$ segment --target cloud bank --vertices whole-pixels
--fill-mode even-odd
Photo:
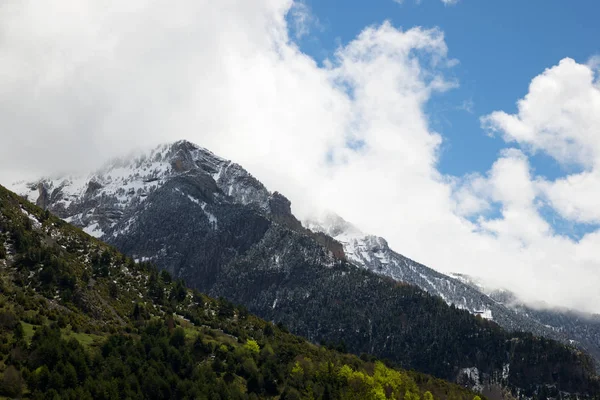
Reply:
[[[578,240],[556,233],[548,220],[547,210],[574,224],[598,224],[600,213],[593,203],[600,193],[600,147],[599,92],[596,63],[580,64],[568,59],[536,76],[514,115],[500,110],[482,118],[482,127],[506,142],[506,148],[490,165],[489,171],[460,177],[444,175],[437,167],[443,137],[431,129],[424,109],[430,99],[458,85],[444,76],[456,63],[449,56],[442,32],[436,29],[400,29],[387,22],[366,28],[352,41],[341,46],[323,66],[297,48],[294,35],[307,35],[308,9],[290,0],[224,1],[215,2],[183,0],[178,2],[139,0],[129,2],[78,0],[51,4],[22,0],[0,4],[0,118],[2,133],[0,152],[0,180],[4,185],[22,177],[45,175],[55,171],[86,170],[138,146],[149,147],[164,142],[187,138],[243,165],[272,189],[287,194],[296,212],[304,217],[318,209],[332,209],[364,230],[386,237],[394,249],[443,272],[457,271],[481,277],[490,286],[510,288],[527,301],[600,312],[600,231],[591,228]],[[577,171],[552,180],[535,174],[530,157],[540,152]]]

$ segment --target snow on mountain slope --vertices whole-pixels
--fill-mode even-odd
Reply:
[[[442,274],[397,253],[391,249],[384,238],[365,234],[353,225],[334,214],[329,214],[317,220],[308,220],[303,223],[310,229],[327,234],[342,243],[347,258],[355,264],[378,274],[390,277],[395,280],[413,284],[430,293],[440,297],[448,304],[468,311],[483,318],[493,320],[506,329],[526,331],[567,342],[574,339],[566,332],[543,323],[524,313],[520,313],[478,289],[474,282],[459,274],[454,277]]]
[[[86,232],[100,239],[124,217],[136,217],[130,214],[152,193],[174,177],[188,174],[192,171],[212,177],[223,194],[240,204],[251,204],[264,210],[268,210],[270,194],[266,188],[239,165],[219,157],[207,150],[186,141],[180,141],[173,144],[162,145],[145,154],[132,158],[115,159],[107,164],[101,169],[87,176],[48,178],[44,178],[36,182],[17,182],[10,189],[45,208],[49,208],[65,220],[83,228]],[[111,232],[115,237],[120,232]]]
[[[430,269],[391,250],[385,238],[365,234],[342,218],[330,214],[319,222],[308,220],[304,223],[309,229],[325,233],[342,243],[348,259],[357,265],[382,275],[390,277],[396,280],[414,284],[431,293],[440,297],[449,304],[453,304],[457,307],[464,309],[488,319],[493,319],[498,307],[491,299],[459,281]]]
[[[392,250],[384,238],[365,234],[351,224],[334,214],[328,214],[318,221],[310,220],[303,223],[310,229],[327,234],[342,243],[347,258],[356,265],[396,280],[416,285],[430,293],[439,296],[447,303],[468,311],[483,318],[493,320],[506,329],[524,331],[578,345],[592,355],[600,366],[600,315],[585,315],[572,310],[535,309],[520,302],[510,290],[488,290],[475,278],[461,274],[444,275],[397,253]]]

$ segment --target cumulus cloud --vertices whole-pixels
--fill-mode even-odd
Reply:
[[[530,269],[544,272],[544,266],[553,267],[548,270],[556,274],[556,282],[572,282],[574,286],[564,285],[572,291],[584,286],[591,289],[590,281],[597,286],[600,273],[600,259],[594,259],[590,252],[591,247],[600,245],[598,231],[593,229],[594,224],[600,223],[600,214],[595,202],[600,197],[600,119],[597,112],[600,107],[600,91],[596,69],[592,60],[586,64],[579,64],[570,58],[565,58],[533,79],[527,95],[517,103],[518,111],[514,114],[498,111],[482,118],[482,125],[493,132],[500,133],[508,143],[516,143],[530,153],[543,152],[562,165],[575,165],[580,168],[580,172],[567,173],[554,179],[532,175],[527,156],[521,151],[511,150],[513,157],[504,158],[513,169],[507,182],[499,184],[492,173],[483,186],[494,188],[497,197],[493,199],[503,206],[503,219],[494,221],[482,221],[481,226],[497,233],[496,227],[509,222],[508,209],[515,208],[520,221],[513,221],[512,227],[516,227],[523,247],[528,252],[527,258],[539,253],[540,259],[531,261]],[[568,222],[588,224],[587,228],[590,232],[577,241],[556,233],[542,215],[543,206],[548,206]],[[597,307],[584,305],[598,301],[594,292],[582,292],[580,296],[575,295],[567,296],[569,303],[597,311]],[[530,170],[526,175],[522,172],[526,169]]]
[[[527,95],[519,101],[517,114],[511,115],[504,112],[495,112],[482,119],[487,128],[501,133],[508,142],[516,142],[533,152],[541,151],[549,155],[562,164],[574,164],[584,171],[570,174],[555,180],[540,178],[539,187],[548,201],[563,218],[581,223],[600,223],[600,213],[595,201],[600,194],[600,141],[598,135],[600,131],[600,92],[594,58],[587,64],[578,64],[574,60],[566,58],[557,65],[546,70],[532,81]]]
[[[84,171],[140,145],[147,147],[185,137],[243,165],[270,188],[289,195],[295,211],[303,217],[317,209],[332,209],[366,231],[385,236],[396,250],[442,271],[459,271],[483,277],[489,285],[509,287],[525,299],[599,312],[599,232],[590,233],[577,241],[554,232],[539,210],[548,203],[566,218],[581,221],[596,221],[592,202],[569,198],[568,190],[591,196],[594,190],[599,141],[593,137],[598,116],[591,112],[598,87],[592,67],[567,60],[537,76],[514,116],[500,111],[484,118],[485,125],[518,149],[508,149],[490,163],[490,171],[461,177],[444,176],[437,168],[443,136],[431,129],[424,108],[431,98],[458,85],[444,75],[453,65],[440,29],[400,29],[387,22],[365,28],[355,39],[342,45],[323,66],[301,51],[293,40],[308,10],[290,0],[224,0],[217,2],[184,0],[177,2],[138,0],[131,2],[62,1],[53,5],[25,0],[0,4],[0,116],[3,144],[0,148],[0,180],[4,185],[24,176],[38,176],[61,170]],[[579,165],[587,175],[566,176],[554,181],[536,176],[527,156],[536,151],[548,153],[562,163]]]
[[[513,141],[530,148],[532,152],[539,151],[545,152],[563,164],[573,164],[586,168],[593,168],[600,160],[600,142],[598,138],[598,128],[600,124],[600,90],[595,82],[594,71],[587,65],[576,63],[573,59],[565,58],[558,65],[548,69],[532,80],[527,96],[518,102],[518,114],[510,115],[502,111],[494,112],[482,120],[488,129],[501,132],[507,141]]]

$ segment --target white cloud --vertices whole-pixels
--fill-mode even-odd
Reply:
[[[498,111],[484,121],[509,141],[535,151],[546,151],[561,162],[581,165],[591,177],[565,177],[565,183],[549,181],[535,175],[523,150],[506,150],[487,173],[458,177],[443,176],[437,169],[442,136],[430,128],[424,108],[432,95],[452,88],[457,84],[444,78],[444,71],[457,63],[449,59],[442,31],[414,28],[403,32],[387,23],[366,28],[356,39],[340,47],[333,58],[321,67],[289,39],[288,13],[294,6],[291,0],[224,0],[217,2],[184,0],[177,2],[138,0],[130,2],[79,0],[49,4],[26,0],[0,5],[0,120],[2,124],[2,146],[0,150],[0,182],[7,183],[21,175],[44,175],[54,170],[84,170],[141,144],[145,146],[186,138],[242,164],[272,189],[288,194],[296,212],[305,215],[317,207],[332,209],[367,231],[386,236],[396,250],[442,271],[461,271],[484,277],[488,283],[512,288],[526,299],[599,312],[599,233],[590,233],[578,241],[555,234],[539,212],[540,202],[548,202],[567,218],[584,221],[597,219],[590,201],[572,201],[566,191],[592,195],[599,141],[593,137],[597,115],[591,112],[597,88],[591,68],[568,60],[536,77],[516,116]],[[496,216],[489,212],[498,206],[501,213]]]
[[[556,211],[564,218],[579,223],[596,224],[600,224],[600,209],[598,206],[598,200],[600,197],[600,170],[595,169],[592,171],[569,175],[563,178],[552,181],[541,180],[540,186],[548,200]]]
[[[309,7],[305,3],[300,1],[295,1],[292,5],[289,11],[289,15],[291,16],[292,26],[294,33],[295,38],[299,39],[309,34],[311,26],[312,25],[318,24],[316,17],[312,14]]]
[[[600,139],[598,135],[600,131],[600,91],[594,59],[587,64],[579,64],[568,58],[561,61],[558,65],[548,69],[532,81],[527,95],[519,101],[517,114],[511,115],[504,112],[495,112],[483,118],[484,125],[493,131],[501,132],[505,140],[518,143],[533,152],[540,151],[546,153],[562,164],[572,164],[582,168],[583,172],[573,173],[554,180],[539,178],[538,186],[549,203],[563,218],[581,223],[600,223],[600,212],[595,201],[600,195]]]
[[[482,119],[489,129],[502,132],[505,140],[515,142],[528,147],[533,151],[544,151],[563,164],[574,164],[587,168],[593,168],[600,160],[600,142],[598,138],[598,127],[600,127],[600,89],[594,81],[594,72],[589,66],[577,63],[567,57],[556,66],[548,69],[532,81],[527,96],[518,102],[518,114],[510,115],[502,111],[496,112]]]
[[[575,164],[584,170],[553,179],[541,176],[532,176],[527,158],[521,151],[512,150],[513,157],[504,158],[512,170],[507,176],[507,180],[496,181],[490,176],[488,183],[492,188],[503,208],[503,218],[492,221],[482,221],[481,226],[495,233],[503,229],[517,229],[510,234],[519,240],[524,251],[523,257],[531,262],[524,267],[540,273],[536,275],[548,303],[553,304],[567,303],[597,312],[597,294],[591,290],[600,283],[600,258],[592,255],[591,248],[600,244],[598,231],[592,231],[578,241],[573,240],[556,233],[542,216],[541,209],[545,204],[570,223],[600,223],[600,213],[595,201],[600,197],[600,119],[596,110],[600,109],[600,89],[592,61],[586,65],[567,58],[533,79],[527,95],[518,102],[518,112],[512,115],[505,112],[495,112],[481,119],[485,128],[501,133],[507,142],[516,142],[532,153],[544,152],[563,165]],[[543,282],[543,277],[554,273],[554,281]],[[552,289],[557,297],[553,302],[546,298],[551,298]],[[519,294],[526,296],[528,291],[523,287]],[[493,172],[502,158],[492,167]],[[581,294],[568,294],[567,290]],[[533,300],[535,293],[528,296]]]

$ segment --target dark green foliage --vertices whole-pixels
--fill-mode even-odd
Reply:
[[[216,286],[199,288],[213,294],[226,296],[230,301],[246,305],[250,311],[265,319],[285,325],[291,332],[304,336],[314,342],[323,342],[338,350],[347,350],[356,354],[371,353],[378,357],[391,360],[395,365],[420,371],[448,380],[457,380],[461,368],[477,367],[482,378],[487,381],[501,381],[503,365],[511,364],[509,376],[502,384],[531,393],[546,385],[554,386],[565,392],[577,393],[598,390],[593,361],[578,350],[551,340],[539,339],[531,335],[506,332],[493,322],[474,317],[466,311],[449,306],[440,298],[432,296],[416,287],[400,283],[357,268],[339,260],[326,268],[321,263],[325,256],[318,253],[323,250],[310,244],[310,238],[291,233],[280,227],[275,227],[267,233],[262,244],[248,253],[237,263],[223,267]],[[285,259],[280,259],[281,268],[273,268],[271,261],[277,254],[285,254]],[[307,248],[314,252],[306,256]]]
[[[119,290],[118,286],[115,282],[111,281],[108,286],[109,286],[109,293],[110,297],[115,298],[119,297],[118,296]]]
[[[13,366],[9,366],[4,373],[1,383],[1,388],[0,386],[1,393],[10,397],[20,397],[23,390],[23,380],[20,371]]]
[[[374,399],[386,387],[395,387],[394,396],[388,398],[404,399],[407,392],[415,400],[427,390],[440,392],[440,398],[472,399],[473,393],[447,382],[433,381],[417,385],[409,373],[392,369],[383,365],[316,346],[250,314],[245,307],[238,307],[225,298],[215,300],[187,289],[182,280],[175,280],[146,263],[136,263],[52,216],[14,196],[0,187],[0,236],[12,245],[12,267],[0,270],[0,355],[3,371],[0,390],[3,395],[18,396],[25,390],[30,399],[237,399],[282,398],[347,399]],[[34,225],[20,208],[26,209],[42,226]]]
[[[14,332],[13,333],[15,340],[19,341],[23,339],[24,337],[24,330],[22,325],[19,321],[14,328]]]
[[[231,302],[226,299],[222,297],[220,297],[218,301],[218,312],[220,317],[225,318],[230,318],[234,316],[234,306]]]
[[[160,277],[161,281],[165,284],[169,284],[172,282],[172,278],[168,271],[164,270],[163,269],[160,273]]]
[[[390,399],[404,399],[407,392],[416,400],[426,390],[444,389],[448,397],[469,400],[474,395],[458,387],[441,382],[423,384],[421,389],[407,373],[392,370],[380,363],[366,364],[354,357],[337,353],[313,346],[288,334],[278,332],[276,338],[267,339],[259,334],[260,339],[248,341],[244,344],[228,344],[215,338],[214,332],[198,331],[194,340],[186,340],[184,330],[178,327],[169,335],[168,323],[158,320],[147,323],[138,338],[122,335],[111,335],[94,355],[89,355],[82,345],[74,339],[64,340],[57,325],[42,327],[36,332],[28,349],[27,362],[24,370],[28,371],[27,383],[32,399],[45,399],[50,395],[68,399],[92,398],[97,399],[176,399],[199,398],[248,399],[281,396],[288,399],[311,397],[317,399],[378,399],[376,392],[390,387]],[[20,371],[12,366],[5,372],[2,384],[3,393],[18,397],[24,384]]]
[[[175,285],[171,291],[170,295],[170,299],[172,299],[176,301],[177,302],[181,302],[186,299],[185,298],[187,294],[187,289],[183,281],[184,280],[178,280]]]

